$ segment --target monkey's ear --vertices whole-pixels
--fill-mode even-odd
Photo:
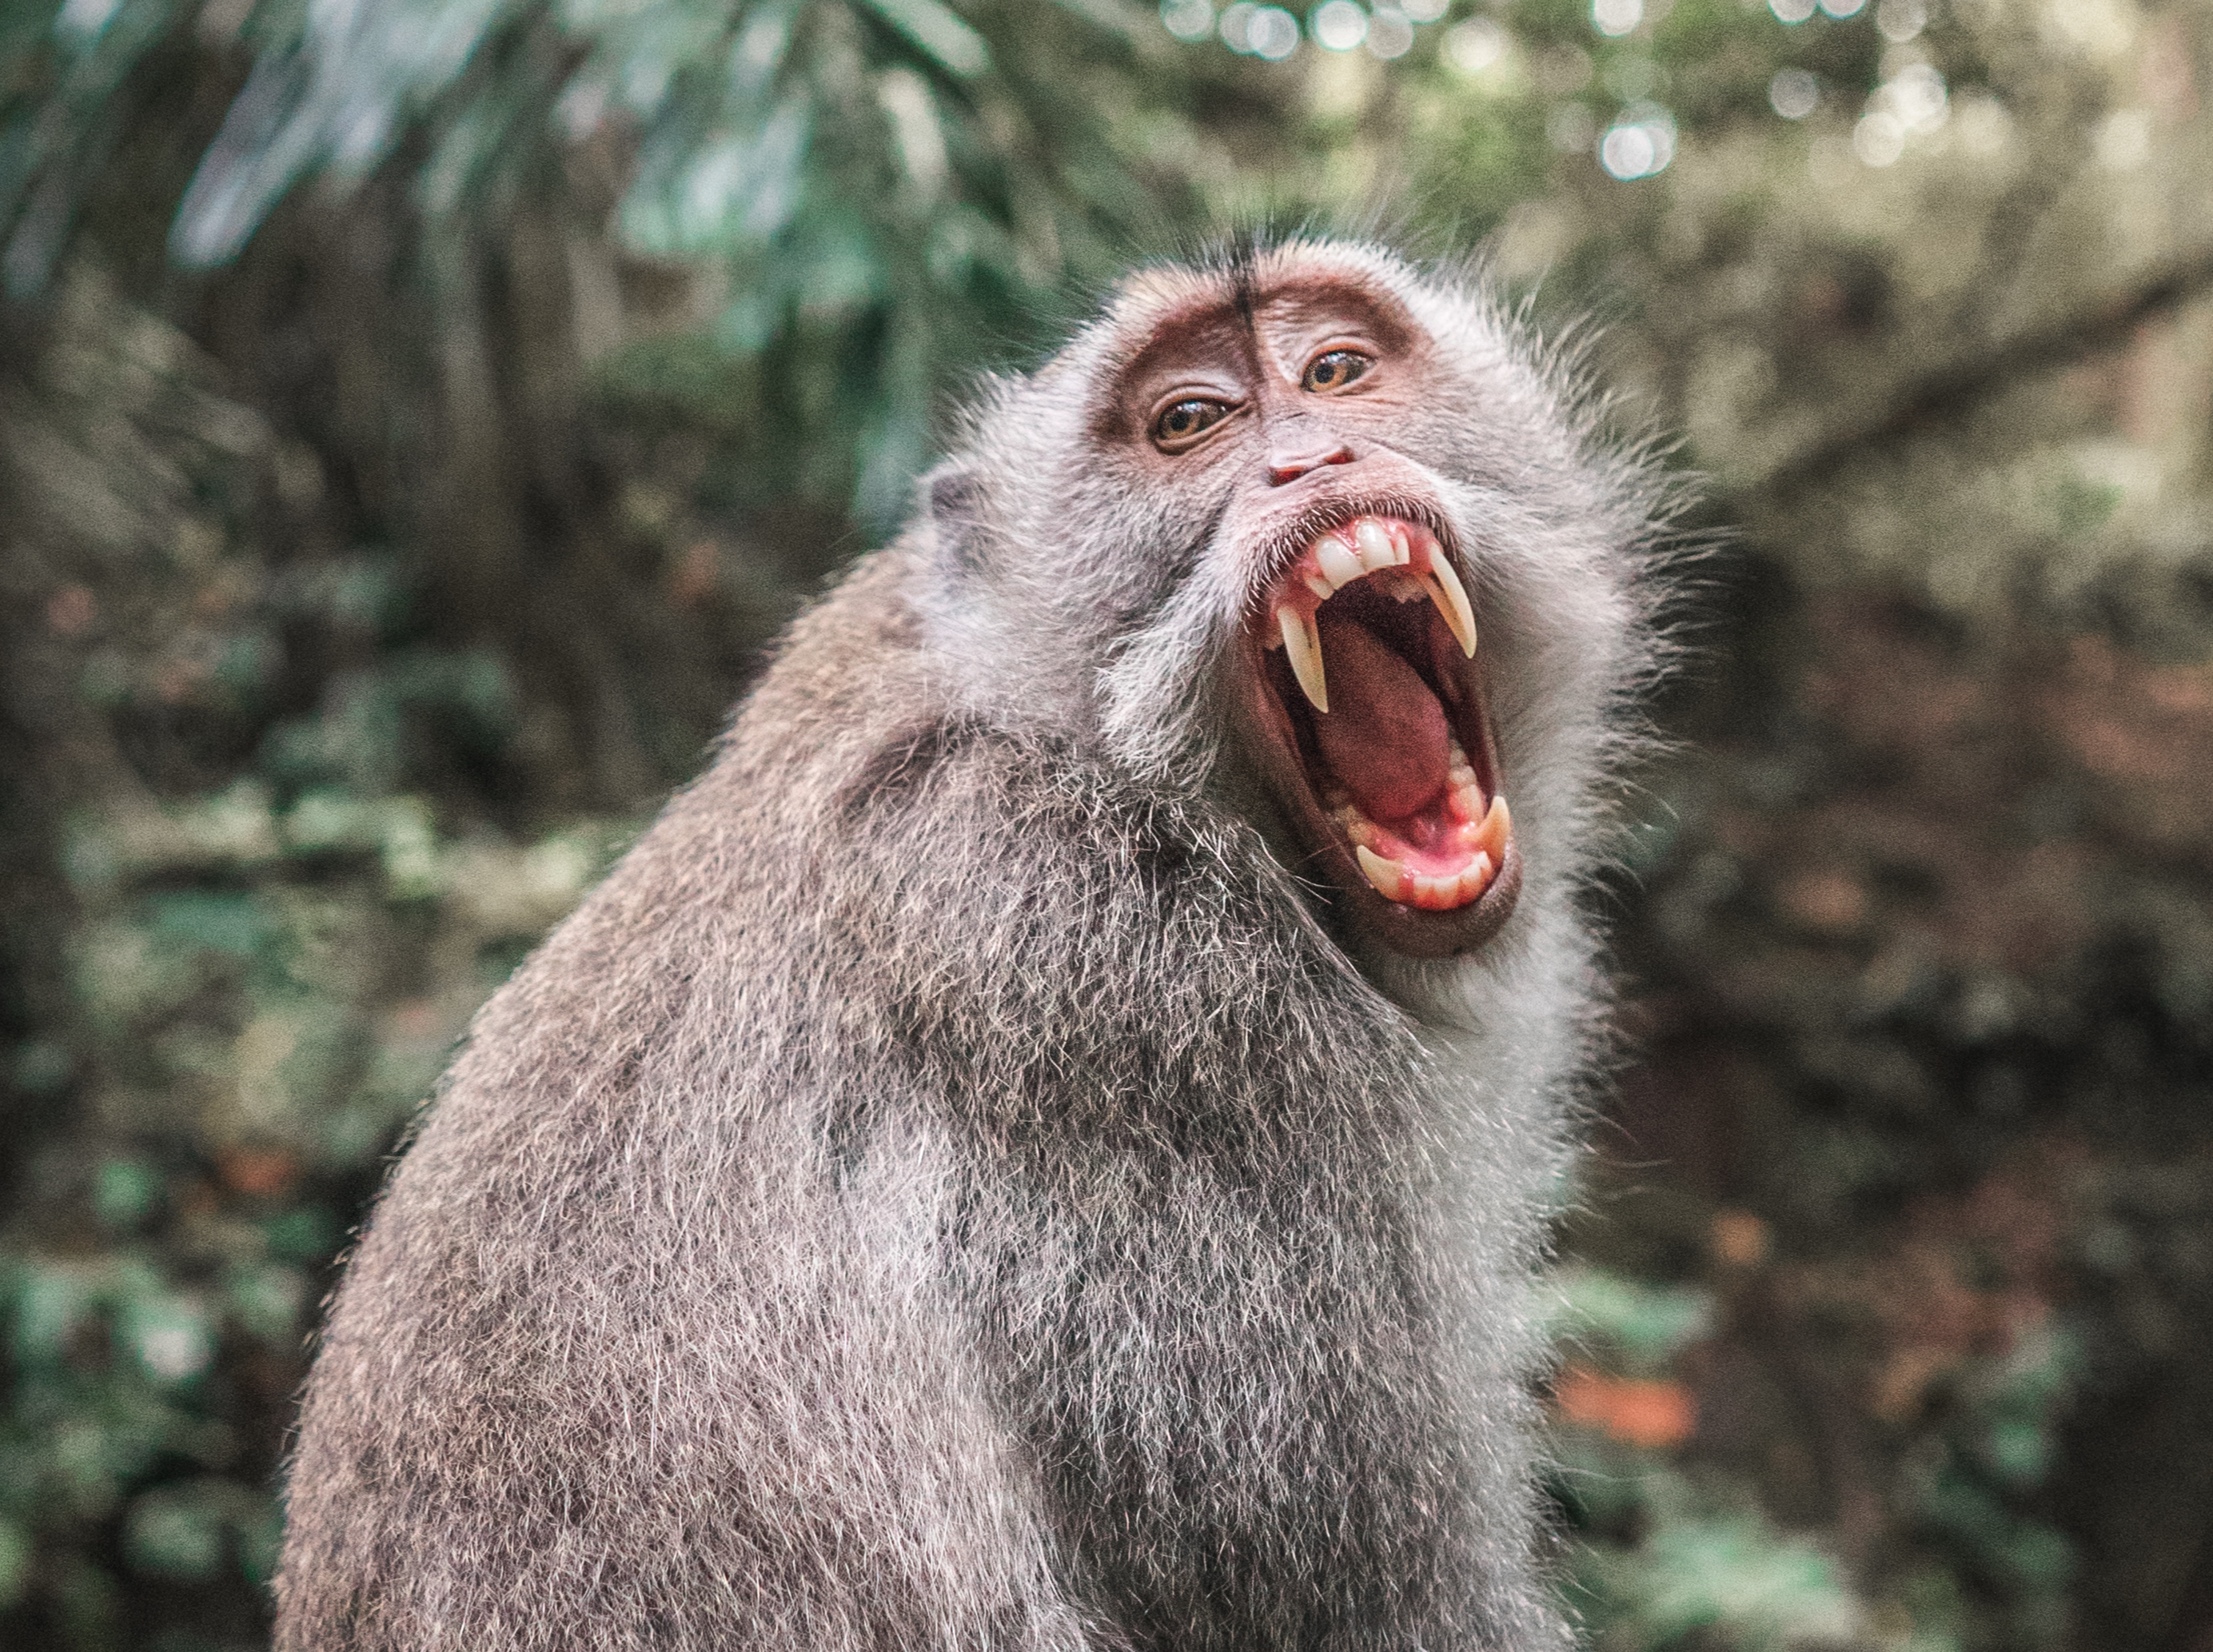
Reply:
[[[921,489],[923,515],[928,525],[930,561],[941,579],[951,583],[982,572],[986,560],[988,533],[985,522],[985,489],[980,478],[958,460],[948,460],[924,477]]]

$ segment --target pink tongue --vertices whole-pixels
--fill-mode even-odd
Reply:
[[[1379,823],[1402,820],[1435,802],[1445,788],[1448,759],[1448,729],[1440,701],[1409,665],[1358,623],[1332,619],[1324,608],[1320,621],[1330,711],[1313,718],[1322,757],[1367,816]]]

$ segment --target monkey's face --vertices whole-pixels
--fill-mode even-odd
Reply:
[[[1438,957],[1469,951],[1496,932],[1513,908],[1522,875],[1478,658],[1479,625],[1444,478],[1415,455],[1438,447],[1439,411],[1466,399],[1431,334],[1390,287],[1345,268],[1274,259],[1226,292],[1219,283],[1166,298],[1112,376],[1099,419],[1100,441],[1146,494],[1190,500],[1216,524],[1207,554],[1239,593],[1239,612],[1220,654],[1221,699],[1302,874],[1323,881],[1330,903],[1367,940],[1409,955]]]
[[[1557,384],[1478,288],[1426,282],[1389,255],[1359,247],[1297,244],[1218,268],[1147,271],[1127,284],[1106,317],[1030,380],[1002,385],[968,451],[932,480],[930,510],[948,598],[937,618],[967,692],[991,695],[1001,715],[1096,733],[1120,762],[1206,787],[1250,818],[1347,940],[1363,950],[1435,959],[1472,952],[1501,930],[1529,879],[1572,876],[1561,852],[1605,735],[1602,705],[1637,630],[1618,552],[1635,530],[1614,471],[1593,459]]]

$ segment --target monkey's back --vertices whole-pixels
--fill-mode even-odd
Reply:
[[[916,641],[905,552],[880,556],[800,625],[711,768],[485,1008],[351,1260],[306,1396],[279,1589],[281,1649],[1062,1647],[1551,1643],[1557,1626],[1525,1589],[1520,1344],[1467,1352],[1462,1305],[1478,1292],[1442,1234],[1434,1182],[1449,1149],[1428,1113],[1427,1057],[1408,1023],[1350,968],[1248,827],[1233,815],[962,716]]]

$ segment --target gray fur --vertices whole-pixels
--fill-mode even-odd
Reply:
[[[278,1597],[285,1652],[710,1649],[1555,1649],[1566,1638],[1532,1562],[1530,1279],[1565,1163],[1569,1096],[1588,1056],[1594,949],[1578,906],[1630,687],[1651,659],[1637,573],[1661,497],[1648,466],[1600,443],[1562,375],[1467,274],[1423,277],[1376,250],[1320,244],[1263,255],[1362,270],[1396,287],[1465,373],[1466,396],[1407,430],[1401,451],[1436,472],[1475,571],[1491,704],[1527,871],[1519,907],[1480,952],[1445,964],[1349,956],[1277,852],[1216,706],[1222,642],[1249,598],[1206,535],[1218,500],[1133,497],[1096,472],[1085,430],[1086,389],[1133,326],[1127,297],[1036,375],[991,386],[911,528],[800,621],[710,768],[483,1011],[351,1264],[305,1399]]]

